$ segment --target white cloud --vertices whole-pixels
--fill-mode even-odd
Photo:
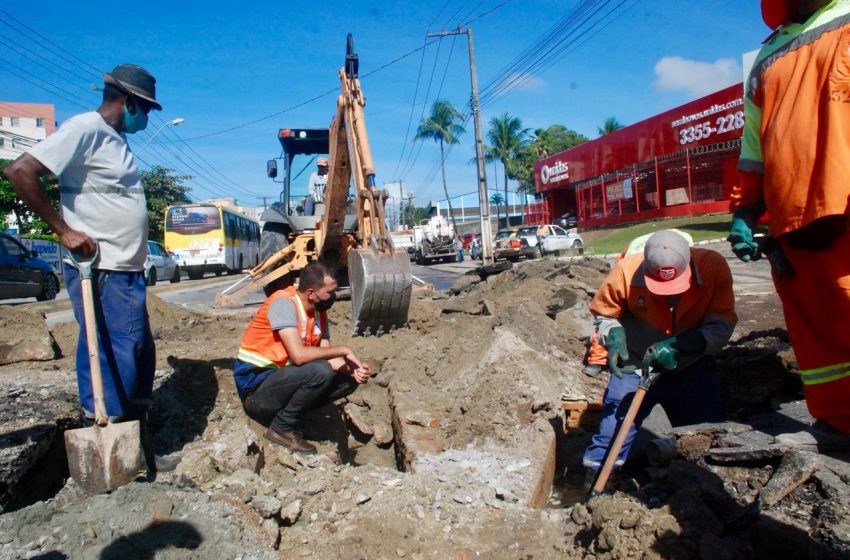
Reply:
[[[659,91],[683,91],[695,96],[700,97],[742,81],[743,77],[743,71],[740,63],[733,59],[722,58],[712,62],[704,62],[686,59],[678,56],[665,56],[656,63],[654,70],[656,77],[654,85]]]

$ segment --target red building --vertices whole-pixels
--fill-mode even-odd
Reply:
[[[605,226],[663,217],[722,212],[728,210],[728,199],[734,184],[744,122],[743,84],[738,84],[539,161],[535,165],[535,191],[545,194],[549,219],[574,211],[581,227]]]

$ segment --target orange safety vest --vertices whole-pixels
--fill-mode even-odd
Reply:
[[[272,329],[268,317],[268,310],[273,302],[281,298],[288,298],[296,308],[296,324],[304,345],[316,347],[320,345],[323,334],[327,328],[327,317],[326,312],[318,312],[319,324],[316,324],[316,312],[308,316],[301,300],[297,295],[295,286],[291,286],[285,289],[277,291],[267,298],[254,316],[244,335],[238,352],[237,359],[252,365],[259,369],[282,367],[290,362],[284,345],[280,337],[279,332]]]

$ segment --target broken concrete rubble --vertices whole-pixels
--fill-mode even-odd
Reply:
[[[293,455],[261,438],[264,427],[247,419],[235,394],[230,369],[246,316],[204,316],[153,300],[159,355],[152,425],[158,451],[178,453],[184,459],[174,473],[161,473],[155,484],[134,484],[110,496],[95,499],[76,493],[71,483],[48,500],[0,515],[0,557],[59,553],[82,557],[152,535],[159,542],[158,557],[329,558],[588,558],[749,558],[769,549],[778,559],[802,550],[812,558],[847,554],[847,474],[840,459],[818,454],[818,469],[782,467],[774,439],[783,430],[776,419],[752,418],[795,395],[793,361],[783,332],[767,331],[761,336],[741,336],[719,360],[738,378],[721,380],[740,387],[764,381],[767,391],[744,388],[731,404],[736,422],[684,428],[656,436],[676,438],[677,457],[666,467],[633,467],[640,488],[631,496],[616,492],[577,506],[575,488],[560,488],[544,510],[552,480],[573,484],[583,477],[579,458],[593,428],[587,421],[565,426],[559,396],[566,391],[591,406],[601,401],[607,379],[592,379],[579,374],[590,324],[587,303],[608,268],[602,261],[531,261],[485,279],[464,276],[453,295],[412,301],[411,328],[374,338],[350,338],[347,301],[338,303],[331,312],[332,340],[352,347],[379,375],[344,402],[314,412],[306,433],[319,446],[319,456]],[[18,383],[0,402],[10,410],[25,395],[39,395],[41,381]],[[52,386],[73,387],[73,360],[61,358],[50,373]],[[177,526],[156,534],[146,527],[186,520],[204,540]],[[26,364],[22,378],[43,376],[44,365]],[[72,356],[74,337],[59,333],[64,356]],[[793,431],[805,430],[805,421],[795,417]],[[754,508],[760,497],[768,497],[773,505]],[[57,538],[50,533],[58,521],[63,529]],[[226,536],[206,539],[210,531]]]

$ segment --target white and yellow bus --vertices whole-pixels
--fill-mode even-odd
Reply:
[[[173,254],[182,269],[186,270],[190,279],[200,279],[208,270],[220,276],[223,272],[233,273],[240,272],[243,268],[256,266],[259,261],[259,250],[260,228],[257,221],[245,215],[223,206],[199,203],[195,204],[176,205],[168,207],[165,213],[164,244],[167,250]]]

